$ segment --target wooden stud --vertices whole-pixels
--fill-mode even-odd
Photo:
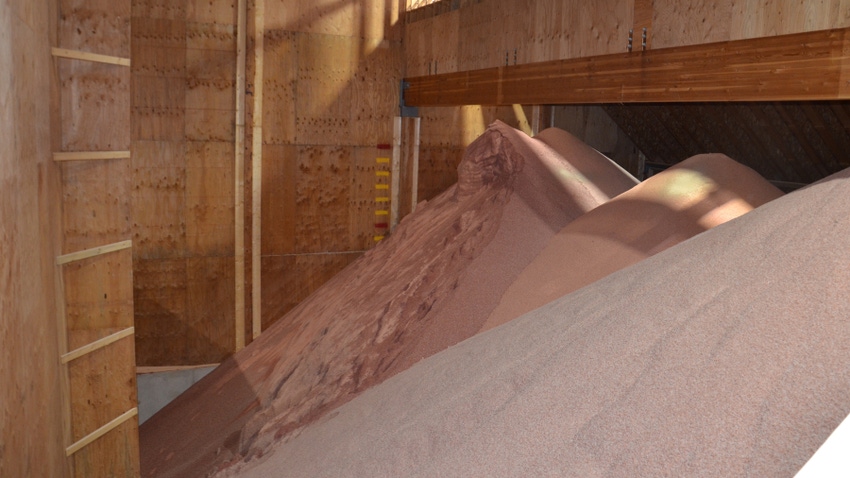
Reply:
[[[130,410],[117,417],[88,435],[66,448],[66,456],[70,456],[128,420],[137,415],[139,410],[135,407]]]
[[[236,99],[234,180],[235,184],[234,191],[235,277],[235,350],[238,351],[245,347],[245,298],[244,291],[245,273],[244,250],[244,197],[245,191],[244,178],[245,142],[246,58],[247,4],[246,0],[239,0],[237,7],[237,54]]]
[[[418,200],[419,165],[420,135],[421,121],[421,117],[415,117],[414,120],[413,146],[411,192],[411,212],[415,211]]]
[[[131,157],[130,151],[91,151],[85,152],[82,151],[78,152],[53,152],[53,160],[58,162],[65,161],[105,160],[110,159],[127,159]]]
[[[411,85],[405,92],[405,102],[411,106],[501,105],[522,104],[589,104],[635,102],[663,102],[837,100],[850,98],[850,28],[838,29],[609,55],[507,66],[405,79]]]
[[[52,50],[52,55],[55,57],[93,62],[110,64],[129,67],[131,63],[129,58],[125,58],[107,55],[98,54],[68,49],[53,47]]]
[[[399,198],[400,176],[401,141],[402,129],[402,117],[395,117],[393,128],[393,146],[392,153],[391,176],[390,195],[391,199],[390,218],[390,231],[394,230],[399,221]]]
[[[540,105],[532,105],[532,122],[531,126],[532,136],[536,136],[540,131],[541,109]]]
[[[260,335],[262,326],[261,275],[262,188],[263,104],[263,94],[264,72],[263,67],[264,53],[265,15],[264,0],[255,0],[254,77],[253,135],[252,152],[252,291],[252,334],[254,339]]]
[[[113,252],[118,251],[132,247],[132,240],[128,240],[116,243],[84,250],[59,256],[56,259],[56,264],[61,265]]]
[[[130,327],[95,341],[87,345],[78,348],[61,356],[61,363],[66,364],[71,361],[95,351],[126,337],[134,335],[135,331],[135,327]]]

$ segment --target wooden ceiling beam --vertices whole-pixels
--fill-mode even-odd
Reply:
[[[670,102],[724,102],[757,101],[836,100],[850,98],[850,27],[795,34],[564,60],[560,60],[409,78],[405,80],[409,85],[404,93],[405,105],[412,106],[506,105],[517,104],[580,104]]]

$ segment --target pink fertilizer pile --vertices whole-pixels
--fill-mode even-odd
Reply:
[[[267,448],[263,454],[224,471],[228,476],[379,477],[492,476],[793,476],[850,410],[850,173],[849,169],[689,239],[424,360],[367,391],[317,421]]]
[[[279,321],[252,344],[235,355],[140,427],[142,475],[147,476],[198,476],[263,453],[272,443],[416,362],[475,334],[518,274],[538,255],[552,236],[577,217],[634,186],[637,181],[605,157],[560,130],[545,133],[553,147],[497,122],[468,148],[459,169],[459,183],[428,203],[420,204],[415,213],[403,220],[393,235],[359,259]]]

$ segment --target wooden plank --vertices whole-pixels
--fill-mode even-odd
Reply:
[[[413,146],[412,169],[411,192],[411,212],[414,212],[418,201],[419,175],[419,163],[420,141],[421,119],[419,116],[414,118]]]
[[[789,35],[585,58],[528,64],[407,79],[411,86],[405,93],[406,102],[413,106],[445,106],[471,104],[505,105],[514,104],[557,104],[639,102],[758,101],[793,100],[833,100],[850,98],[850,47],[847,40],[849,28]]]
[[[138,414],[138,409],[135,407],[130,410],[122,414],[83,438],[66,448],[66,452],[67,456],[71,456],[94,441],[103,436],[126,421],[132,418]]]
[[[255,0],[254,45],[255,52],[254,63],[254,102],[252,116],[253,120],[252,171],[252,230],[251,234],[252,244],[252,289],[251,293],[252,301],[252,338],[256,338],[261,334],[262,322],[261,279],[262,225],[262,171],[263,157],[262,153],[263,143],[263,108],[265,13],[265,0]]]
[[[51,50],[53,56],[61,58],[93,62],[130,67],[131,63],[129,58],[125,58],[107,55],[98,54],[62,48],[53,47]]]
[[[237,23],[236,28],[237,40],[236,98],[234,179],[233,183],[234,215],[234,246],[236,251],[244,251],[244,196],[245,192],[244,179],[245,155],[245,109],[246,97],[245,93],[247,52],[246,53],[247,31],[247,0],[238,0],[237,7]],[[234,254],[242,254],[241,260],[234,258],[234,319],[235,351],[241,350],[245,345],[244,258],[244,252]]]
[[[400,180],[401,168],[400,163],[401,155],[402,117],[394,117],[392,161],[391,165],[390,206],[390,231],[394,230],[400,220],[399,215]]]
[[[126,159],[131,157],[130,150],[124,151],[96,151],[62,152],[53,152],[53,160],[58,162],[65,161],[107,160],[108,159]]]
[[[132,240],[128,240],[120,242],[97,247],[72,253],[61,255],[56,258],[56,264],[61,265],[89,258],[108,253],[130,248],[132,247]]]
[[[71,361],[81,357],[101,348],[105,347],[119,340],[133,335],[135,331],[134,327],[130,327],[121,331],[120,331],[76,349],[61,356],[61,363],[66,364]]]

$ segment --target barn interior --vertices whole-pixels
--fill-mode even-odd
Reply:
[[[737,474],[743,469],[786,475],[821,466],[809,460],[850,412],[850,383],[847,242],[850,235],[850,178],[850,5],[847,1],[535,0],[1,0],[0,13],[0,476],[294,476],[577,475]],[[718,357],[747,364],[728,344],[764,351],[745,373],[705,362],[693,381],[668,379],[666,396],[694,392],[663,406],[682,415],[681,423],[647,405],[663,393],[664,373],[650,374],[655,383],[595,412],[600,419],[569,434],[570,451],[528,444],[564,440],[541,424],[534,435],[499,413],[529,403],[522,421],[552,405],[550,395],[522,395],[540,380],[577,402],[627,394],[619,388],[564,389],[566,381],[606,380],[605,387],[627,383],[623,354],[609,370],[589,349],[578,350],[570,334],[610,354],[631,350],[651,318],[670,313],[701,319],[735,316],[774,321],[748,331],[748,341],[717,338]],[[579,309],[588,317],[617,317],[623,325],[617,329],[553,321]],[[698,417],[751,425],[738,443]],[[677,215],[707,182],[713,186],[686,226]],[[513,393],[485,414],[456,404],[500,395]],[[581,242],[589,233],[618,237],[619,250]],[[555,350],[564,349],[572,375],[546,368]],[[389,317],[437,317],[408,331]],[[682,338],[682,357],[716,356]],[[755,399],[733,403],[717,397],[724,386]],[[710,458],[687,454],[707,443],[721,443]],[[504,366],[504,351],[537,351],[550,346]],[[498,436],[516,436],[502,448],[483,446]],[[546,277],[562,285],[537,296]],[[468,389],[484,379],[505,385]],[[704,434],[682,435],[685,421]],[[753,406],[782,412],[747,415]],[[764,395],[748,389],[762,376]],[[695,338],[715,333],[692,326]]]

